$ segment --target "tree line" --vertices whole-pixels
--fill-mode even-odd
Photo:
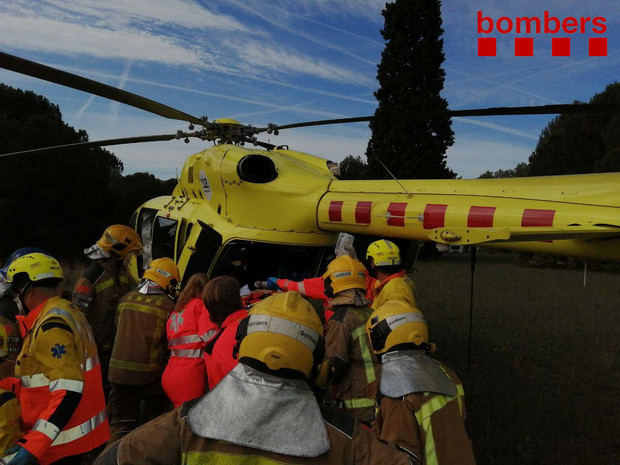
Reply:
[[[554,117],[542,131],[538,142],[527,162],[521,162],[511,169],[487,170],[481,174],[479,178],[496,178],[610,172],[620,172],[620,112],[617,108],[620,104],[620,81],[608,85],[604,91],[596,94],[589,100],[590,104],[601,105],[602,112],[563,114]],[[372,155],[367,154],[368,162],[361,156],[349,155],[339,164],[343,179],[372,179],[377,177],[376,168],[370,161]],[[400,178],[429,178],[426,172],[415,170],[399,171]],[[396,158],[415,156],[411,150],[402,152]],[[386,169],[379,167],[383,172],[385,177]]]
[[[0,158],[0,245],[0,258],[5,257],[18,247],[38,246],[64,257],[80,256],[83,248],[92,244],[100,235],[107,224],[127,223],[134,209],[147,199],[160,195],[171,194],[176,179],[161,180],[148,173],[122,174],[123,164],[114,154],[100,147],[91,147],[51,152],[37,155],[26,155]],[[89,141],[85,130],[77,130],[63,122],[59,108],[44,97],[29,91],[24,91],[0,84],[0,154],[35,148]]]

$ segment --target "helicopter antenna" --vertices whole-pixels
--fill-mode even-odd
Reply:
[[[378,156],[374,155],[375,158],[386,171],[396,182],[401,188],[405,193],[410,194],[407,190],[402,184],[389,169]]]

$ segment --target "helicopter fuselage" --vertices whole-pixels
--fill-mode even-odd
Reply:
[[[311,259],[312,255],[324,257],[335,243],[338,232],[438,242],[444,244],[471,245],[620,261],[620,173],[500,179],[454,180],[376,180],[342,181],[333,174],[326,159],[286,149],[264,150],[244,148],[236,145],[221,144],[192,155],[185,163],[178,183],[171,195],[148,201],[137,210],[132,222],[145,241],[145,261],[164,255],[175,257],[182,274],[203,270],[211,274],[239,270],[245,260],[252,260],[252,250],[260,243],[264,250],[253,260],[272,261],[266,272],[281,274],[283,265],[289,272],[295,267],[292,263],[282,265],[274,255],[280,246],[291,257],[304,250],[304,270],[298,270],[297,276],[316,274],[324,264],[321,259]]]

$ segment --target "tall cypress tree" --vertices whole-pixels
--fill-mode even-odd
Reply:
[[[440,8],[440,0],[396,0],[392,3],[388,3],[382,13],[385,19],[384,28],[381,32],[386,42],[377,76],[380,87],[375,93],[378,103],[374,119],[370,124],[372,135],[366,151],[370,173],[373,177],[386,178],[390,177],[381,165],[379,159],[399,178],[452,178],[456,175],[446,165],[446,149],[455,142],[450,117],[436,113],[447,108],[447,101],[440,96],[446,74],[441,67],[444,60]]]

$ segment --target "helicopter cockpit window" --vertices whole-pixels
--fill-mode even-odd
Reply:
[[[318,276],[323,270],[325,259],[329,253],[333,253],[333,247],[316,247],[274,244],[246,241],[231,241],[225,246],[212,273],[213,276],[225,274],[231,275],[237,278],[242,286],[247,285],[250,289],[254,289],[256,281],[263,281],[272,276],[296,280]]]
[[[160,217],[157,217],[153,224],[152,247],[152,258],[169,257],[174,260],[175,254],[175,247],[177,227],[178,222],[172,219]]]

